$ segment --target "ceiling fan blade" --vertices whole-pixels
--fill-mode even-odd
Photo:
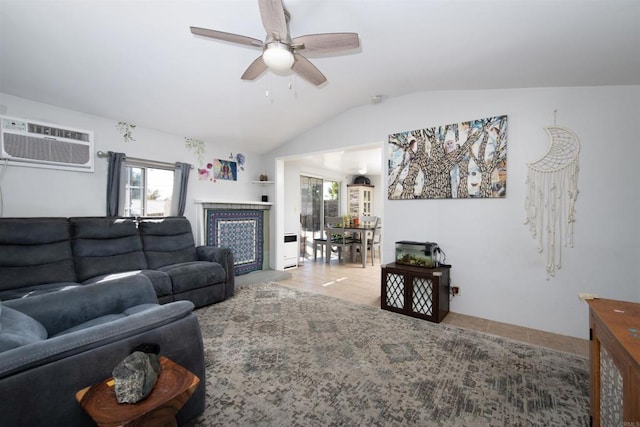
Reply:
[[[327,80],[325,76],[306,58],[300,54],[294,53],[295,61],[292,67],[292,70],[306,80],[313,84],[317,86],[323,83]]]
[[[297,37],[292,40],[292,45],[294,49],[302,51],[306,54],[311,53],[326,53],[352,49],[359,47],[359,41],[358,34],[348,32],[346,33],[333,33],[313,34]]]
[[[241,79],[246,80],[253,80],[260,76],[263,72],[267,70],[267,65],[265,64],[261,55],[253,61],[241,77]]]
[[[196,35],[202,36],[215,39],[229,42],[257,47],[263,47],[264,43],[260,40],[245,36],[208,29],[196,27],[190,27],[192,33]]]
[[[283,5],[281,0],[258,0],[261,17],[263,25],[268,35],[278,41],[287,41],[289,37],[288,32],[288,28]]]

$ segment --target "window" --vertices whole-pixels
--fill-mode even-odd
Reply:
[[[328,216],[333,217],[340,216],[340,182],[334,181],[328,181],[326,179],[323,183],[324,192],[323,195],[323,199],[324,207],[323,218]]]
[[[126,161],[125,165],[124,211],[124,216],[166,216],[170,215],[173,192],[174,180],[174,168],[158,166],[151,163]]]
[[[322,179],[313,177],[300,176],[301,200],[301,228],[306,241],[312,242],[315,237],[320,237],[322,220]]]
[[[304,249],[304,257],[313,255],[313,239],[323,237],[324,222],[324,218],[328,216],[340,216],[340,182],[300,175],[301,201],[301,234],[302,232],[301,244]]]

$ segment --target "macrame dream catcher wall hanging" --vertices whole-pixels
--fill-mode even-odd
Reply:
[[[544,127],[550,139],[550,144],[546,153],[538,160],[528,163],[528,173],[526,183],[526,194],[525,207],[527,218],[526,220],[533,238],[537,240],[538,252],[542,252],[546,249],[546,264],[547,280],[555,275],[556,270],[562,267],[562,246],[573,247],[573,224],[575,220],[575,204],[578,193],[577,183],[578,179],[580,142],[574,132],[567,128],[556,126],[554,118],[554,126]]]

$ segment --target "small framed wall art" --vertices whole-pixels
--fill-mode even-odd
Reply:
[[[214,171],[214,179],[227,180],[237,181],[237,162],[233,161],[218,159],[214,159],[213,169]]]

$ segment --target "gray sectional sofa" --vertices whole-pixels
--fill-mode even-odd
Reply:
[[[197,390],[178,414],[178,422],[185,422],[203,412],[205,403],[204,356],[200,327],[192,309],[230,298],[234,292],[234,266],[231,250],[224,248],[195,246],[190,224],[184,217],[142,218],[77,217],[73,218],[0,218],[0,397],[0,424],[15,426],[88,426],[94,424],[75,399],[75,392],[110,377],[114,366],[137,348],[157,348],[160,354],[187,368],[201,379]]]
[[[160,303],[182,300],[188,300],[200,307],[221,301],[233,295],[235,282],[233,256],[230,249],[207,246],[195,247],[190,221],[183,217],[143,218],[89,217],[66,218],[0,218],[0,300],[14,299],[56,291],[70,287],[121,279],[128,276],[141,274],[150,279]]]
[[[96,425],[75,400],[75,393],[82,388],[98,383],[111,376],[113,368],[134,350],[156,347],[160,354],[185,367],[203,380],[177,416],[178,423],[183,423],[203,413],[205,405],[205,368],[201,333],[198,321],[192,312],[193,304],[188,301],[178,301],[160,305],[148,277],[139,275],[105,284],[91,284],[0,303],[0,421],[0,425],[16,427],[79,427]]]

